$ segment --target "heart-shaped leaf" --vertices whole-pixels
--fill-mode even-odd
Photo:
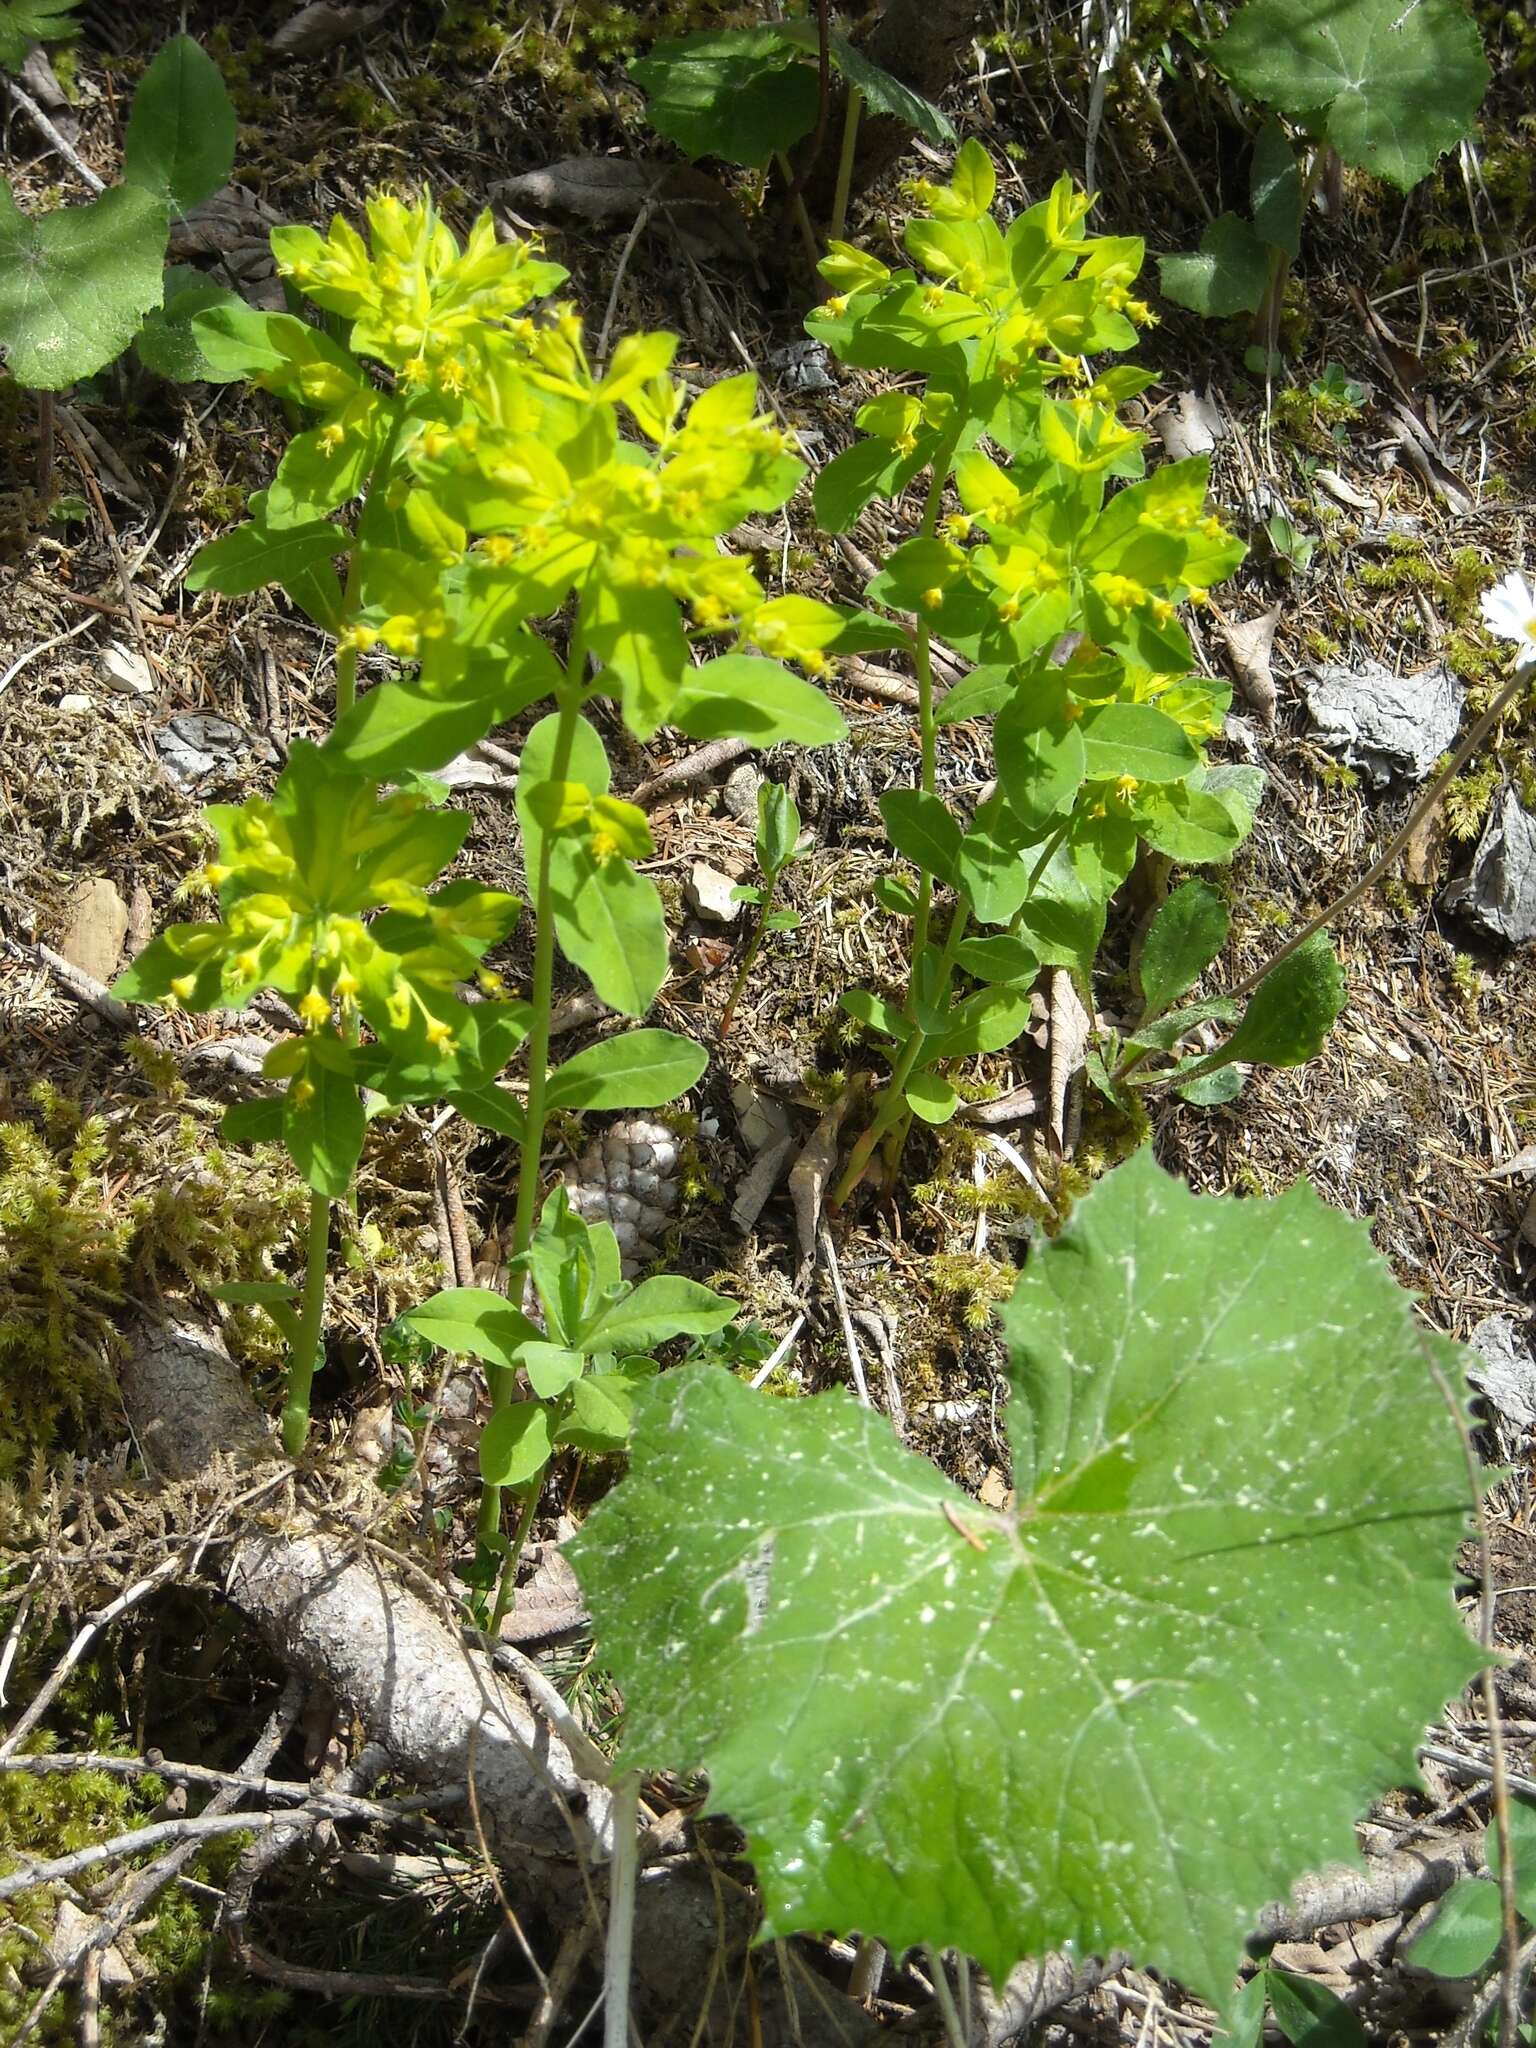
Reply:
[[[966,1950],[999,1982],[1022,1955],[1131,1951],[1227,2009],[1246,1933],[1299,1872],[1355,1856],[1354,1819],[1380,1792],[1412,1778],[1421,1731],[1480,1662],[1451,1597],[1470,1504],[1461,1440],[1429,1367],[1459,1374],[1458,1347],[1422,1327],[1361,1224],[1329,1210],[1303,1185],[1276,1200],[1196,1198],[1140,1152],[1081,1201],[1061,1238],[1035,1251],[1006,1314],[1017,1508],[989,1512],[896,1442],[885,1420],[840,1392],[790,1402],[757,1393],[713,1367],[664,1374],[639,1397],[630,1474],[590,1516],[573,1549],[606,1660],[627,1699],[623,1767],[708,1771],[711,1805],[746,1829],[766,1908],[763,1935],[854,1927],[899,1952],[920,1944]],[[679,1540],[677,1502],[691,1503],[686,1543]]]

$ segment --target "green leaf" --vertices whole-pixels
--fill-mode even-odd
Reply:
[[[639,1396],[630,1473],[590,1515],[571,1551],[628,1712],[621,1767],[708,1772],[709,1806],[742,1826],[766,1906],[762,1936],[854,1927],[898,1953],[920,1944],[972,1953],[999,1986],[1016,1960],[1069,1946],[1085,1955],[1127,1949],[1225,2010],[1247,1932],[1300,1872],[1355,1855],[1353,1819],[1391,1785],[1412,1780],[1421,1731],[1481,1662],[1451,1598],[1471,1503],[1459,1435],[1425,1366],[1431,1356],[1458,1379],[1459,1347],[1423,1328],[1359,1223],[1327,1210],[1305,1186],[1276,1199],[1195,1198],[1142,1152],[1100,1180],[1056,1241],[1035,1250],[1006,1315],[1017,1510],[989,1512],[896,1442],[886,1421],[839,1391],[786,1403],[707,1366],[673,1370]]]
[[[19,73],[33,42],[69,40],[79,34],[79,25],[70,17],[79,0],[6,0],[0,7],[0,68]]]
[[[802,61],[798,49],[770,24],[745,29],[710,31],[657,41],[649,55],[631,64],[630,74],[648,95],[650,124],[692,158],[707,154],[754,169],[765,169],[775,153],[787,151],[814,125],[819,97],[816,74]]]
[[[671,1101],[698,1082],[708,1064],[708,1053],[692,1039],[662,1029],[639,1029],[598,1043],[571,1057],[553,1072],[548,1082],[547,1099],[549,1109],[601,1110],[656,1107]]]
[[[163,306],[151,309],[134,341],[134,349],[147,369],[171,382],[214,382],[233,381],[232,377],[216,372],[199,347],[192,324],[197,315],[237,301],[229,291],[209,282],[197,269],[178,265],[165,270]]]
[[[788,791],[780,784],[765,779],[758,788],[758,821],[755,849],[760,869],[767,877],[777,876],[793,859],[801,822],[798,809]]]
[[[1149,704],[1112,702],[1087,712],[1080,722],[1089,778],[1133,777],[1142,782],[1163,783],[1180,781],[1200,762],[1197,747],[1173,717]]]
[[[935,795],[919,790],[899,789],[885,791],[879,798],[880,809],[892,846],[917,866],[952,886],[956,878],[956,862],[962,839],[960,828],[946,806]]]
[[[1160,286],[1164,297],[1207,318],[1223,318],[1242,312],[1256,312],[1268,286],[1272,259],[1269,246],[1248,222],[1237,215],[1226,212],[1205,227],[1197,253],[1160,256],[1158,262]]]
[[[1057,848],[1022,908],[1019,930],[1045,965],[1072,968],[1086,979],[1090,978],[1106,920],[1106,898],[1089,887],[1079,872],[1067,847]]]
[[[991,665],[974,668],[940,700],[935,715],[937,724],[944,725],[998,713],[1011,701],[1015,693],[1014,670],[1002,665]]]
[[[900,1044],[912,1035],[913,1025],[896,1006],[868,990],[858,988],[842,992],[839,1000],[841,1008],[867,1029],[881,1034]]]
[[[479,1461],[482,1478],[490,1485],[511,1488],[526,1486],[538,1478],[548,1463],[553,1449],[550,1414],[538,1400],[513,1403],[494,1412],[480,1436]]]
[[[905,1100],[914,1113],[930,1125],[942,1125],[952,1118],[959,1105],[960,1098],[953,1086],[939,1074],[924,1070],[913,1074],[906,1085]]]
[[[1221,1058],[1284,1067],[1300,1065],[1319,1055],[1329,1030],[1347,1002],[1346,978],[1325,934],[1319,932],[1275,967],[1256,988],[1233,1036],[1220,1051]]]
[[[274,583],[281,586],[348,549],[351,537],[328,521],[316,520],[297,525],[273,527],[259,516],[241,524],[199,550],[186,572],[185,583],[193,591],[212,589],[228,595],[248,594]]]
[[[1497,1950],[1502,1934],[1502,1908],[1499,1884],[1492,1879],[1467,1877],[1458,1880],[1441,1899],[1433,1919],[1403,1952],[1415,1966],[1447,1978],[1463,1978],[1479,1974]]]
[[[1334,0],[1299,18],[1293,0],[1247,0],[1210,50],[1217,67],[1246,95],[1296,119],[1322,117],[1325,138],[1346,162],[1381,175],[1405,192],[1429,174],[1440,156],[1469,135],[1490,75],[1475,24],[1459,0],[1419,0],[1406,8],[1400,0]]]
[[[126,183],[152,193],[166,208],[185,213],[220,190],[229,180],[234,158],[237,119],[218,67],[191,37],[179,34],[165,44],[150,64],[136,89],[125,136],[123,173]]]
[[[1133,812],[1137,833],[1156,851],[1188,864],[1223,864],[1231,859],[1247,830],[1233,803],[1205,788],[1177,781],[1145,789],[1136,799]]]
[[[616,1372],[587,1375],[572,1386],[569,1410],[556,1432],[556,1441],[596,1456],[622,1450],[630,1439],[636,1381],[630,1376]]]
[[[62,208],[34,220],[16,209],[9,182],[0,177],[0,339],[12,377],[27,388],[56,390],[101,370],[130,344],[149,310],[161,302],[167,226],[165,207],[150,194],[130,185],[111,188],[86,205]]]
[[[1139,965],[1139,979],[1147,1017],[1159,1016],[1191,988],[1224,945],[1230,928],[1230,918],[1218,893],[1201,881],[1189,881],[1173,891],[1154,916],[1145,935]]]
[[[656,884],[638,874],[621,858],[595,859],[583,827],[550,834],[550,877],[557,936],[567,957],[587,975],[600,999],[624,1015],[641,1016],[648,1009],[668,971],[667,935]],[[516,800],[528,873],[537,876],[545,835],[530,797],[550,780],[558,720],[553,714],[535,725],[522,750]],[[577,780],[598,796],[608,792],[610,771],[602,743],[593,727],[583,718],[577,722],[571,759],[561,780]]]
[[[255,1143],[282,1142],[284,1133],[285,1108],[283,1096],[272,1095],[230,1105],[224,1112],[220,1122],[220,1136],[229,1143]]]
[[[1265,1972],[1271,2011],[1278,2027],[1295,2048],[1367,2048],[1368,2037],[1353,2011],[1321,1982],[1273,1968]]]
[[[1222,2048],[1262,2048],[1268,1987],[1266,1970],[1260,1969],[1241,1989],[1227,2017],[1227,2035]]]
[[[669,722],[697,740],[740,736],[759,746],[790,742],[802,745],[830,745],[848,736],[844,716],[820,689],[766,657],[729,653],[687,671],[668,714]]]
[[[580,1331],[581,1348],[589,1352],[647,1352],[676,1335],[705,1335],[722,1328],[736,1315],[737,1305],[702,1285],[674,1275],[662,1275],[647,1279],[603,1310]]]
[[[308,1060],[304,1076],[290,1086],[285,1099],[283,1138],[298,1170],[311,1189],[334,1200],[348,1193],[361,1153],[366,1124],[363,1100],[353,1079],[312,1057]],[[311,1092],[299,1100],[306,1081]]]
[[[365,693],[337,723],[324,747],[353,767],[381,780],[440,768],[493,729],[550,693],[559,677],[554,659],[543,641],[519,634],[515,648],[470,669],[462,684],[442,695],[428,695],[418,686],[387,682]],[[291,535],[308,528],[271,530],[269,540],[280,548]]]
[[[1509,1801],[1510,1835],[1513,1848],[1517,1899],[1520,1913],[1526,1921],[1536,1924],[1536,1806],[1527,1798],[1512,1796]]]
[[[1282,124],[1272,115],[1265,119],[1256,138],[1250,176],[1250,196],[1254,227],[1263,241],[1284,251],[1293,261],[1299,256],[1304,197],[1300,167]]]
[[[481,1089],[450,1092],[447,1097],[449,1104],[472,1124],[510,1138],[519,1145],[525,1140],[526,1120],[521,1102],[506,1088],[492,1084]]]
[[[1246,1084],[1244,1075],[1235,1068],[1229,1066],[1219,1068],[1190,1080],[1178,1083],[1173,1087],[1173,1093],[1183,1100],[1200,1107],[1217,1107],[1236,1099],[1243,1091]]]
[[[541,1331],[501,1293],[481,1287],[461,1287],[442,1290],[400,1317],[401,1322],[446,1352],[472,1356],[494,1366],[511,1369],[526,1345],[542,1341]]]
[[[994,726],[994,751],[1000,780],[1010,810],[1023,828],[1041,833],[1059,813],[1071,805],[1088,771],[1083,726],[1060,715],[1043,720],[1035,704],[1018,696],[999,713]]]
[[[948,1027],[929,1041],[928,1054],[931,1059],[950,1059],[1001,1050],[1013,1043],[1030,1021],[1031,1009],[1027,994],[1008,987],[991,987],[966,999],[951,1012]]]
[[[1039,973],[1040,961],[1033,949],[1023,940],[1011,934],[997,934],[964,940],[956,952],[956,963],[967,973],[983,983],[1029,987]]]
[[[638,739],[649,739],[663,718],[670,718],[679,687],[691,676],[688,645],[676,599],[662,587],[614,586],[601,581],[586,609],[588,644],[593,655],[619,680],[625,723]]]
[[[919,906],[917,895],[906,883],[893,876],[885,875],[876,878],[871,892],[881,907],[894,915],[909,917],[915,916]]]
[[[851,85],[859,88],[870,111],[893,117],[937,147],[953,148],[957,133],[946,115],[935,105],[864,55],[848,38],[834,29],[828,40],[834,63]]]
[[[518,1363],[526,1373],[534,1393],[542,1400],[554,1400],[581,1377],[586,1363],[583,1354],[565,1347],[541,1341],[533,1341],[524,1346],[518,1356]]]

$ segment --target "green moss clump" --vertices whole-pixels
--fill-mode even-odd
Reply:
[[[268,1270],[270,1256],[301,1233],[305,1193],[285,1161],[269,1154],[237,1155],[209,1142],[207,1125],[185,1107],[185,1090],[165,1056],[146,1046],[138,1053],[148,1088],[111,1112],[91,1112],[50,1083],[36,1083],[22,1105],[0,1106],[0,1483],[49,1450],[66,1420],[77,1427],[114,1396],[110,1360],[127,1304],[173,1286],[205,1288]],[[275,1343],[254,1317],[241,1331],[243,1349],[261,1364]]]

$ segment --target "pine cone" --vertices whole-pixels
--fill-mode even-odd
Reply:
[[[660,1255],[656,1241],[670,1220],[678,1200],[677,1166],[680,1142],[668,1126],[647,1118],[633,1117],[618,1120],[590,1143],[577,1161],[562,1173],[572,1209],[589,1222],[607,1221],[618,1239],[625,1276],[630,1278],[644,1263]]]

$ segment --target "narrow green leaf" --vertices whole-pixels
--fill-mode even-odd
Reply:
[[[779,874],[793,859],[801,822],[798,810],[787,788],[765,779],[758,788],[758,821],[755,850],[761,871],[770,878]]]
[[[361,1153],[367,1120],[360,1092],[352,1079],[311,1057],[304,1075],[290,1086],[285,1099],[283,1137],[303,1180],[316,1192],[337,1200],[348,1194]],[[306,1080],[310,1093],[303,1094]]]
[[[1346,978],[1325,934],[1319,932],[1271,971],[1257,987],[1235,1032],[1221,1052],[1225,1058],[1283,1067],[1300,1065],[1319,1055],[1328,1032],[1347,1002]]]
[[[1357,2016],[1326,1986],[1319,1981],[1271,1967],[1266,1974],[1270,2009],[1279,2028],[1294,2048],[1367,2048],[1368,2038]]]
[[[472,1356],[495,1366],[511,1369],[526,1345],[542,1341],[542,1332],[502,1294],[482,1287],[461,1287],[442,1290],[399,1318],[411,1329],[445,1351]]]
[[[519,645],[497,661],[474,668],[462,686],[442,695],[427,695],[419,686],[387,682],[367,692],[335,726],[325,746],[351,766],[383,781],[410,772],[426,773],[445,764],[494,729],[551,692],[557,679],[554,659],[543,642],[519,635]],[[279,545],[291,534],[307,529],[277,529],[270,538]]]
[[[237,119],[217,65],[190,36],[176,35],[162,47],[145,72],[134,95],[124,143],[124,180],[156,196],[167,208],[185,213],[227,184],[233,165]]]
[[[841,1008],[866,1028],[880,1033],[901,1044],[911,1035],[912,1025],[895,1005],[864,989],[844,991],[839,1000]]]
[[[579,1342],[586,1352],[647,1352],[674,1336],[707,1334],[724,1327],[737,1313],[737,1304],[696,1283],[672,1274],[648,1278],[603,1311],[581,1330]]]
[[[1159,1016],[1192,987],[1226,942],[1231,920],[1218,893],[1201,881],[1189,881],[1172,892],[1151,921],[1143,943],[1139,965],[1139,977],[1147,1018]]]
[[[937,724],[948,725],[1001,712],[1015,694],[1014,670],[1001,664],[975,667],[939,701],[935,715]]]
[[[521,1144],[526,1136],[526,1119],[521,1103],[507,1088],[493,1084],[477,1090],[453,1092],[446,1097],[451,1106],[471,1123],[512,1139],[514,1143]]]
[[[1028,996],[1009,987],[992,987],[969,998],[952,1011],[949,1028],[931,1040],[930,1053],[934,1059],[950,1059],[1001,1050],[1014,1042],[1030,1021],[1031,1010]]]
[[[834,29],[828,39],[833,59],[848,82],[860,90],[870,111],[893,117],[937,147],[954,148],[956,131],[946,115],[936,106],[867,57],[844,35]]]
[[[553,1449],[549,1411],[538,1401],[515,1402],[494,1412],[480,1436],[479,1453],[480,1474],[488,1484],[508,1488],[524,1487],[537,1479],[547,1465]]]
[[[1130,1951],[1229,2013],[1245,1936],[1299,1873],[1353,1853],[1355,1817],[1389,1786],[1414,1779],[1421,1730],[1481,1662],[1451,1597],[1471,1504],[1460,1439],[1425,1362],[1460,1378],[1459,1348],[1423,1327],[1363,1228],[1299,1186],[1277,1200],[1194,1197],[1142,1152],[1104,1177],[1030,1261],[1005,1317],[1017,1509],[989,1512],[896,1442],[886,1421],[839,1391],[786,1403],[706,1365],[674,1369],[639,1394],[630,1474],[594,1509],[570,1550],[597,1624],[598,1651],[627,1701],[622,1768],[707,1771],[709,1806],[744,1828],[764,1903],[763,1937],[854,1927],[892,1950],[958,1947],[1000,1983],[1023,1955]],[[677,1502],[690,1502],[688,1541],[679,1542]]]
[[[640,1029],[602,1041],[573,1056],[554,1071],[548,1082],[547,1102],[550,1109],[601,1110],[657,1107],[675,1099],[698,1081],[708,1065],[708,1054],[695,1041],[663,1029]]]

